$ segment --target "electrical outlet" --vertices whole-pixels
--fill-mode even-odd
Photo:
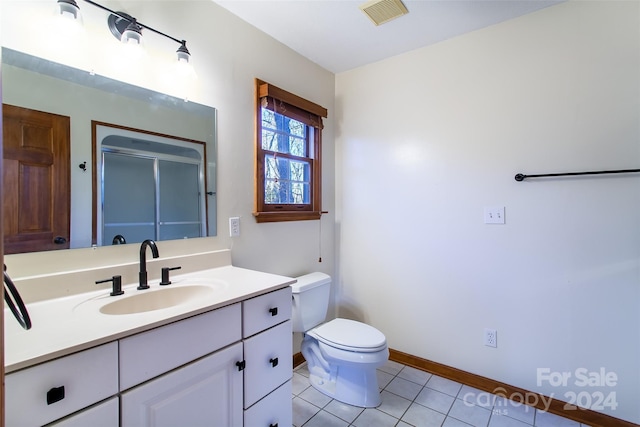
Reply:
[[[236,237],[240,236],[240,218],[238,217],[230,217],[229,220],[229,229],[230,237]]]
[[[485,328],[484,331],[484,345],[487,346],[496,348],[497,346],[497,331],[494,329]]]

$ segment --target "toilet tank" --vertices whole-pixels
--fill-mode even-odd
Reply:
[[[292,327],[294,332],[305,332],[325,321],[329,302],[331,279],[329,275],[319,272],[314,272],[296,278],[297,282],[291,285],[293,297],[292,320]]]

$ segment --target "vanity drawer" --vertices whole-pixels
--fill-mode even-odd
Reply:
[[[292,304],[292,294],[291,287],[287,287],[282,289],[243,301],[243,336],[248,337],[268,328],[291,318]]]
[[[118,392],[118,344],[113,342],[5,375],[5,393],[6,425],[11,427],[41,425],[51,422],[114,395]]]
[[[94,427],[119,427],[120,423],[119,398],[114,396],[113,398],[77,413],[52,424],[46,427],[85,427],[89,426]]]
[[[240,302],[232,305],[218,309],[119,340],[120,370],[120,391],[125,390],[217,350],[230,344],[241,340],[241,309]]]
[[[244,412],[244,425],[248,427],[292,426],[292,383],[290,379],[261,400],[256,403]]]
[[[244,341],[244,350],[246,366],[244,372],[244,409],[248,408],[260,399],[285,382],[292,378],[293,363],[292,354],[292,324],[289,320],[261,333],[256,335]]]

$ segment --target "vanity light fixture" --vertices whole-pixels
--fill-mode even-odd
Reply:
[[[178,62],[184,63],[188,63],[191,55],[186,46],[186,41],[175,38],[140,22],[135,18],[123,12],[114,11],[91,0],[82,0],[86,2],[110,13],[107,22],[109,29],[114,36],[126,44],[142,44],[142,30],[145,29],[172,40],[180,45],[176,52]],[[81,20],[80,8],[75,0],[57,0],[58,14],[77,20]]]
[[[181,62],[188,63],[191,55],[186,46],[186,41],[182,40],[181,45],[176,52],[177,53],[178,61]]]
[[[75,0],[58,0],[57,4],[58,8],[58,14],[64,17],[67,17],[74,20],[78,20],[81,18],[80,14],[80,10]]]
[[[138,44],[138,45],[142,43],[142,27],[138,25],[136,19],[135,21],[135,17],[127,26],[121,35],[120,39],[123,43],[128,44]],[[110,16],[115,16],[114,14]]]

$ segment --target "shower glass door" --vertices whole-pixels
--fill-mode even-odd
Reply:
[[[112,245],[115,236],[123,236],[127,243],[141,242],[147,239],[156,239],[156,208],[155,159],[132,155],[108,152],[103,152],[103,234],[102,245]]]
[[[103,220],[102,245],[111,245],[117,240],[116,236],[122,236],[127,243],[141,242],[147,239],[162,240],[191,238],[205,235],[202,211],[201,173],[199,164],[172,160],[165,160],[138,154],[103,151],[103,174],[102,191],[103,197],[102,216]]]
[[[199,187],[199,168],[197,164],[193,164],[174,161],[161,160],[158,162],[159,184],[159,240],[179,239],[191,237],[200,237],[202,223],[200,216],[202,199]]]

